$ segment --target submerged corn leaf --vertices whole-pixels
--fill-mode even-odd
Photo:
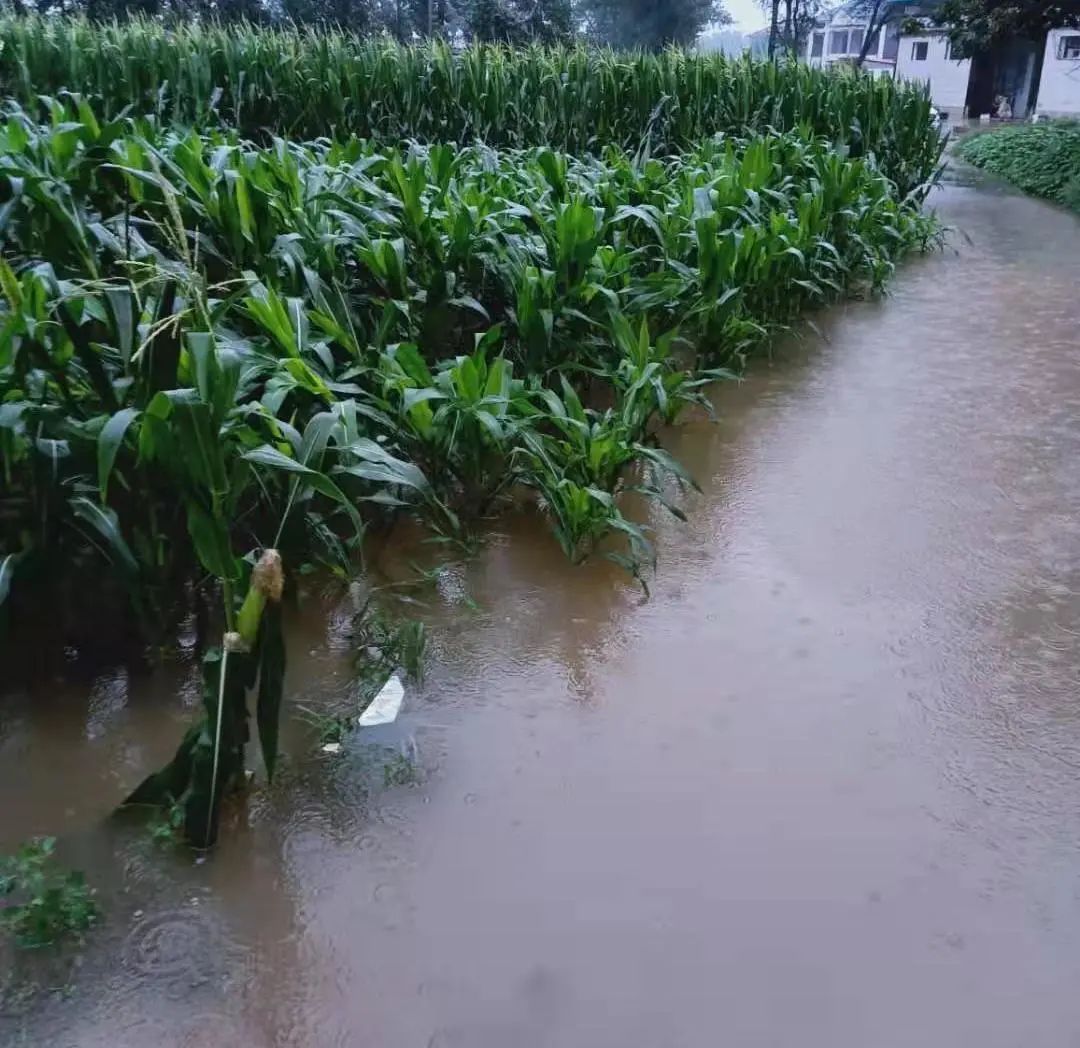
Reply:
[[[280,602],[271,602],[264,610],[259,644],[258,693],[256,708],[257,729],[264,763],[269,780],[273,779],[278,757],[278,743],[286,661],[285,645],[282,629],[282,616]]]

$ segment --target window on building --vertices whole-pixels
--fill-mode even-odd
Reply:
[[[928,57],[928,41],[915,41],[912,45],[912,61],[925,61]]]
[[[850,32],[848,46],[848,53],[856,55],[860,53],[862,47],[864,31],[861,29],[855,29]]]
[[[829,47],[829,55],[842,55],[847,53],[847,45],[848,35],[847,31],[832,31],[830,34]]]
[[[821,57],[823,53],[824,33],[814,33],[812,37],[811,46],[811,57]]]
[[[1067,60],[1080,60],[1080,35],[1066,35],[1059,38],[1058,45],[1057,58]]]
[[[884,45],[882,52],[882,58],[895,61],[898,57],[900,42],[899,24],[894,22],[886,27]]]
[[[880,29],[876,29],[870,34],[869,43],[867,47],[867,54],[870,56],[876,56],[879,49],[880,33]]]

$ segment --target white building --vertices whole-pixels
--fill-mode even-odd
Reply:
[[[899,78],[928,84],[932,101],[937,108],[946,112],[950,120],[963,119],[967,104],[972,62],[970,58],[954,59],[951,54],[950,42],[944,32],[927,29],[923,35],[905,35],[901,41],[894,74]]]
[[[833,12],[829,20],[811,32],[807,46],[806,59],[812,66],[827,67],[839,63],[852,64],[861,52],[866,32],[866,21],[849,13],[847,7],[842,7]],[[892,75],[896,62],[900,38],[898,26],[890,25],[874,32],[863,65],[866,70],[879,74]]]
[[[952,120],[998,113],[1004,98],[1006,110],[1016,118],[1066,116],[1080,116],[1080,29],[1056,29],[1048,33],[1045,46],[1020,40],[973,58],[953,58],[946,33],[927,24],[918,32],[901,35],[899,24],[919,12],[918,4],[895,2],[895,16],[873,35],[862,67],[877,75],[887,75],[928,84],[933,103]],[[828,20],[810,32],[805,54],[807,63],[824,68],[839,63],[853,64],[861,51],[867,27],[865,19],[851,13],[850,5],[836,9]]]
[[[933,103],[955,119],[998,113],[1000,100],[1005,99],[1007,113],[1017,119],[1080,115],[1080,30],[1058,29],[1049,32],[1044,45],[1018,39],[990,54],[977,55],[972,59],[954,59],[950,53],[948,40],[943,32],[927,27],[921,33],[903,36],[896,66],[896,77],[928,83]]]
[[[1040,116],[1080,116],[1080,29],[1058,29],[1048,33],[1042,63],[1042,70],[1034,114]]]

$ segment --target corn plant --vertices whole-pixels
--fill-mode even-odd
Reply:
[[[167,767],[149,777],[129,799],[181,814],[187,839],[203,847],[216,837],[222,802],[242,780],[253,724],[269,776],[277,763],[285,651],[280,617],[284,574],[318,562],[345,579],[363,570],[365,536],[410,513],[443,539],[464,542],[483,517],[529,491],[570,560],[607,555],[643,582],[654,557],[646,526],[624,514],[624,494],[636,492],[680,517],[676,492],[694,483],[661,445],[662,430],[691,408],[708,411],[707,384],[737,375],[747,358],[807,308],[882,287],[905,252],[932,244],[937,225],[918,208],[936,157],[920,93],[864,79],[698,56],[622,56],[582,50],[404,48],[333,34],[133,21],[124,25],[0,18],[0,81],[29,101],[0,120],[0,609],[26,608],[34,595],[100,588],[103,598],[124,605],[146,641],[161,641],[189,611],[222,638],[205,656],[203,710]],[[54,65],[87,94],[30,100],[28,70],[47,84]],[[300,85],[293,75],[318,57],[325,72]],[[95,70],[106,42],[115,62],[109,78]],[[273,136],[273,129],[319,135],[307,144]],[[340,100],[323,90],[331,69],[342,76]],[[208,122],[201,133],[170,123],[186,117]],[[120,111],[123,79],[137,116]],[[487,140],[456,149],[446,138]],[[173,52],[192,44],[187,67]]]
[[[256,147],[229,133],[191,134],[128,118],[98,120],[81,99],[48,104],[46,125],[13,111],[0,137],[0,169],[12,190],[3,232],[19,271],[7,269],[9,375],[0,427],[6,472],[24,471],[42,522],[71,519],[122,570],[134,601],[170,588],[195,560],[226,588],[237,572],[214,554],[235,519],[267,509],[248,472],[230,473],[227,462],[261,444],[302,449],[295,422],[353,405],[352,446],[368,457],[334,464],[346,492],[321,489],[333,513],[347,513],[351,500],[419,512],[443,533],[460,530],[455,504],[481,510],[513,485],[527,430],[543,429],[534,409],[522,410],[529,381],[561,395],[564,379],[591,396],[606,386],[619,398],[626,441],[640,441],[652,418],[672,422],[686,403],[702,403],[702,383],[724,374],[800,310],[864,285],[877,288],[888,276],[896,256],[928,235],[915,209],[868,159],[848,159],[806,133],[710,143],[676,158],[633,162],[620,153],[578,160],[545,148],[519,152],[411,146],[404,153],[354,141]],[[161,522],[159,482],[169,469],[154,453],[153,433],[165,419],[189,440],[207,412],[209,431],[224,442],[205,464],[193,458],[169,484],[207,494],[186,500],[187,535]],[[42,541],[5,550],[5,579],[28,569],[27,554],[56,542],[42,532]],[[343,548],[322,508],[308,518],[339,566]],[[699,371],[678,368],[670,348],[677,336],[694,350]],[[96,454],[98,507],[85,505],[89,452]],[[29,380],[45,382],[46,408],[27,395]],[[63,245],[53,262],[38,261],[49,243]],[[617,470],[602,475],[599,490],[612,492]]]
[[[408,140],[469,142],[479,140],[498,147],[549,146],[567,153],[600,152],[610,144],[642,156],[692,148],[717,133],[808,128],[859,155],[874,154],[904,195],[928,180],[939,161],[940,147],[926,91],[897,81],[853,72],[830,73],[795,62],[770,63],[694,52],[622,53],[576,45],[558,48],[475,46],[460,50],[440,41],[411,47],[327,29],[216,24],[211,20],[169,23],[140,18],[104,24],[70,17],[7,17],[0,20],[0,90],[27,105],[36,104],[38,94],[73,90],[95,99],[108,117],[132,107],[161,119],[202,127],[220,124],[254,135],[270,132],[301,140],[349,133],[394,144]]]

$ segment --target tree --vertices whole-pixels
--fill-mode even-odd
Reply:
[[[465,11],[467,34],[478,41],[521,43],[532,41],[551,43],[568,38],[573,30],[570,0],[471,0]]]
[[[775,59],[779,36],[779,20],[780,0],[769,0],[770,23],[770,27],[768,43],[768,56],[770,60]]]
[[[361,31],[367,28],[367,5],[360,0],[290,0],[277,0],[277,5],[269,11],[271,19],[283,18],[298,24],[317,23],[336,25]]]
[[[853,0],[844,8],[855,22],[862,20],[866,22],[860,51],[854,62],[856,68],[862,67],[872,45],[889,23],[899,20],[903,15],[907,4],[906,0]]]
[[[802,55],[807,39],[822,10],[822,0],[761,0],[762,7],[769,14],[770,22],[768,53],[770,58],[774,58],[781,51],[794,56]],[[781,19],[781,7],[784,14]]]
[[[583,0],[582,11],[589,35],[597,41],[624,48],[639,47],[655,51],[669,44],[689,45],[695,41],[706,26],[718,26],[731,23],[731,19],[718,0]]]
[[[1080,0],[944,0],[929,16],[935,25],[946,28],[954,57],[968,57],[1013,39],[1043,40],[1049,28],[1080,27]]]

